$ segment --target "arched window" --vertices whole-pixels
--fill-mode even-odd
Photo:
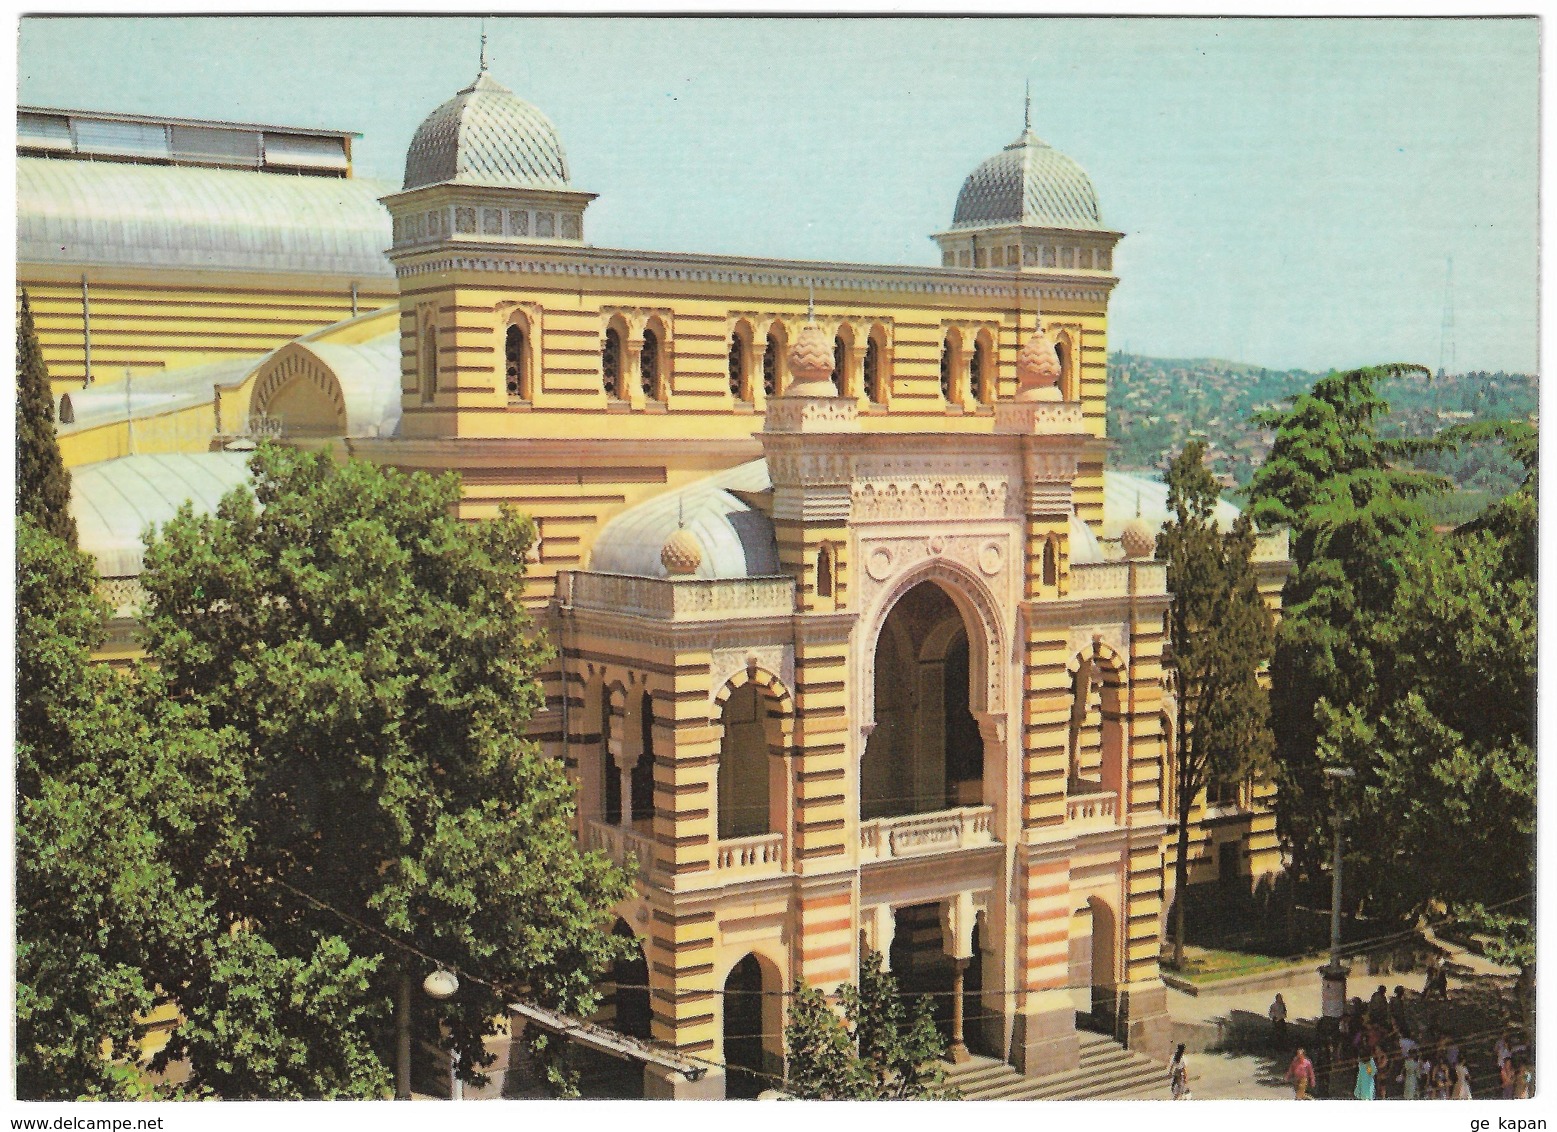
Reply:
[[[660,387],[660,348],[659,337],[653,329],[645,329],[640,357],[640,379],[644,397],[650,400],[663,400],[662,391]]]
[[[950,404],[952,397],[952,347],[949,339],[944,341],[940,359],[940,388],[943,399]]]
[[[654,713],[652,695],[645,690],[640,701],[641,737],[641,751],[630,775],[631,809],[635,823],[652,820],[654,812],[654,750],[653,719]]]
[[[524,328],[517,323],[512,323],[506,328],[504,349],[505,355],[505,385],[507,396],[511,399],[526,399],[529,395],[529,386],[526,362],[526,344]]]
[[[818,552],[816,581],[816,592],[819,597],[833,598],[834,590],[834,571],[833,552],[831,547],[824,544]]]
[[[437,389],[438,377],[438,340],[437,328],[429,322],[424,328],[424,339],[420,371],[421,399],[424,404],[432,403]]]
[[[948,405],[962,403],[961,375],[960,371],[962,362],[961,345],[957,332],[953,330],[948,332],[943,342],[940,367],[940,384],[943,398]]]
[[[970,380],[976,400],[982,404],[989,404],[993,399],[990,394],[987,366],[987,354],[984,341],[980,338],[976,341],[970,363]]]
[[[1052,538],[1045,541],[1042,565],[1042,585],[1051,587],[1057,584],[1057,576],[1058,570],[1056,546]]]
[[[1070,400],[1078,399],[1071,395],[1070,383],[1069,346],[1068,341],[1062,337],[1055,341],[1055,352],[1059,365],[1060,373],[1058,385],[1065,399]]]
[[[601,763],[603,780],[602,817],[606,824],[619,825],[622,820],[622,798],[620,769],[611,750],[612,718],[609,688],[602,694],[601,707],[600,736]]]
[[[746,343],[738,330],[731,335],[728,356],[728,373],[729,387],[732,398],[737,401],[750,401],[746,383],[745,361],[746,357]]]
[[[767,338],[762,361],[764,394],[768,397],[776,397],[778,392],[778,368],[780,348],[777,334],[771,331]]]
[[[621,377],[621,364],[622,348],[621,337],[616,327],[609,327],[606,332],[602,350],[602,364],[603,386],[606,396],[614,400],[622,400]]]
[[[877,338],[872,336],[867,341],[863,362],[863,381],[866,398],[873,404],[880,404],[884,402],[882,395],[880,369],[880,350]]]

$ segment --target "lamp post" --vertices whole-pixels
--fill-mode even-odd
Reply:
[[[1337,793],[1334,802],[1334,841],[1332,875],[1330,952],[1327,965],[1319,970],[1322,977],[1322,1006],[1319,1024],[1319,1036],[1327,1059],[1338,1035],[1345,1006],[1348,968],[1341,962],[1341,918],[1343,851],[1343,812],[1338,791],[1356,775],[1352,768],[1326,767],[1323,774],[1332,782]],[[1334,1065],[1328,1077],[1334,1078]]]
[[[412,1100],[411,1071],[411,1046],[412,975],[409,970],[403,968],[398,979],[396,1010],[396,1085],[395,1100]],[[447,999],[457,992],[460,983],[454,973],[440,968],[428,975],[421,986],[429,998],[441,1001]],[[451,1060],[451,1099],[460,1099],[457,1072],[458,1061],[455,1055]]]

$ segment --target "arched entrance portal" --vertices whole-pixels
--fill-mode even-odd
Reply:
[[[726,1069],[726,1097],[734,1099],[751,1099],[779,1082],[783,1072],[783,1018],[780,980],[777,970],[753,953],[745,956],[732,967],[725,981],[723,993],[723,1059]]]
[[[1118,924],[1112,908],[1103,900],[1092,896],[1072,917],[1070,945],[1070,983],[1074,995],[1077,1027],[1112,1035],[1116,1028],[1118,1004],[1119,961],[1116,940]]]
[[[874,661],[875,722],[861,765],[861,817],[865,820],[983,804],[984,752],[979,727],[972,713],[972,654],[969,625],[947,592],[936,582],[926,581],[912,587],[893,605],[878,636]]]
[[[648,987],[648,965],[640,942],[632,958],[615,961],[608,974],[609,983],[602,1011],[602,1021],[620,1033],[646,1040],[651,1037],[650,993]],[[613,929],[613,936],[635,939],[635,935],[627,924],[619,918]]]

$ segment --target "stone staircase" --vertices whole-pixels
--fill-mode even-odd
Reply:
[[[1025,1077],[1003,1061],[978,1056],[947,1071],[947,1083],[957,1089],[966,1100],[1169,1100],[1167,1066],[1124,1048],[1105,1035],[1079,1031],[1081,1060],[1078,1068],[1040,1077]]]

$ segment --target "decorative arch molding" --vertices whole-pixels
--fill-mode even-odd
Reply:
[[[273,416],[278,402],[286,399],[283,395],[291,393],[297,383],[302,383],[324,398],[334,411],[328,420],[283,421],[283,432],[289,435],[324,436],[344,436],[353,434],[350,408],[340,380],[332,367],[305,344],[294,340],[276,351],[256,372],[249,412],[254,416]],[[367,423],[360,419],[365,413],[359,410],[358,426]]]
[[[764,691],[778,709],[780,721],[790,721],[784,727],[786,739],[791,731],[794,712],[794,701],[789,689],[779,676],[755,663],[749,664],[729,675],[715,691],[713,698],[711,722],[718,727],[720,716],[729,697],[747,684],[754,684]]]
[[[939,556],[906,568],[873,603],[861,623],[870,627],[859,652],[856,683],[860,705],[860,725],[867,730],[875,725],[874,681],[869,670],[891,611],[907,591],[924,582],[938,582],[961,614],[968,632],[971,666],[985,676],[975,687],[975,695],[970,706],[973,713],[999,713],[1005,710],[1007,631],[995,597],[973,568]],[[937,553],[937,548],[930,546],[931,554]]]
[[[495,363],[494,388],[499,393],[507,394],[507,331],[512,326],[518,326],[523,336],[523,367],[519,393],[509,399],[533,401],[542,388],[541,348],[544,308],[538,303],[503,300],[494,305],[494,326],[496,337],[494,352]]]

